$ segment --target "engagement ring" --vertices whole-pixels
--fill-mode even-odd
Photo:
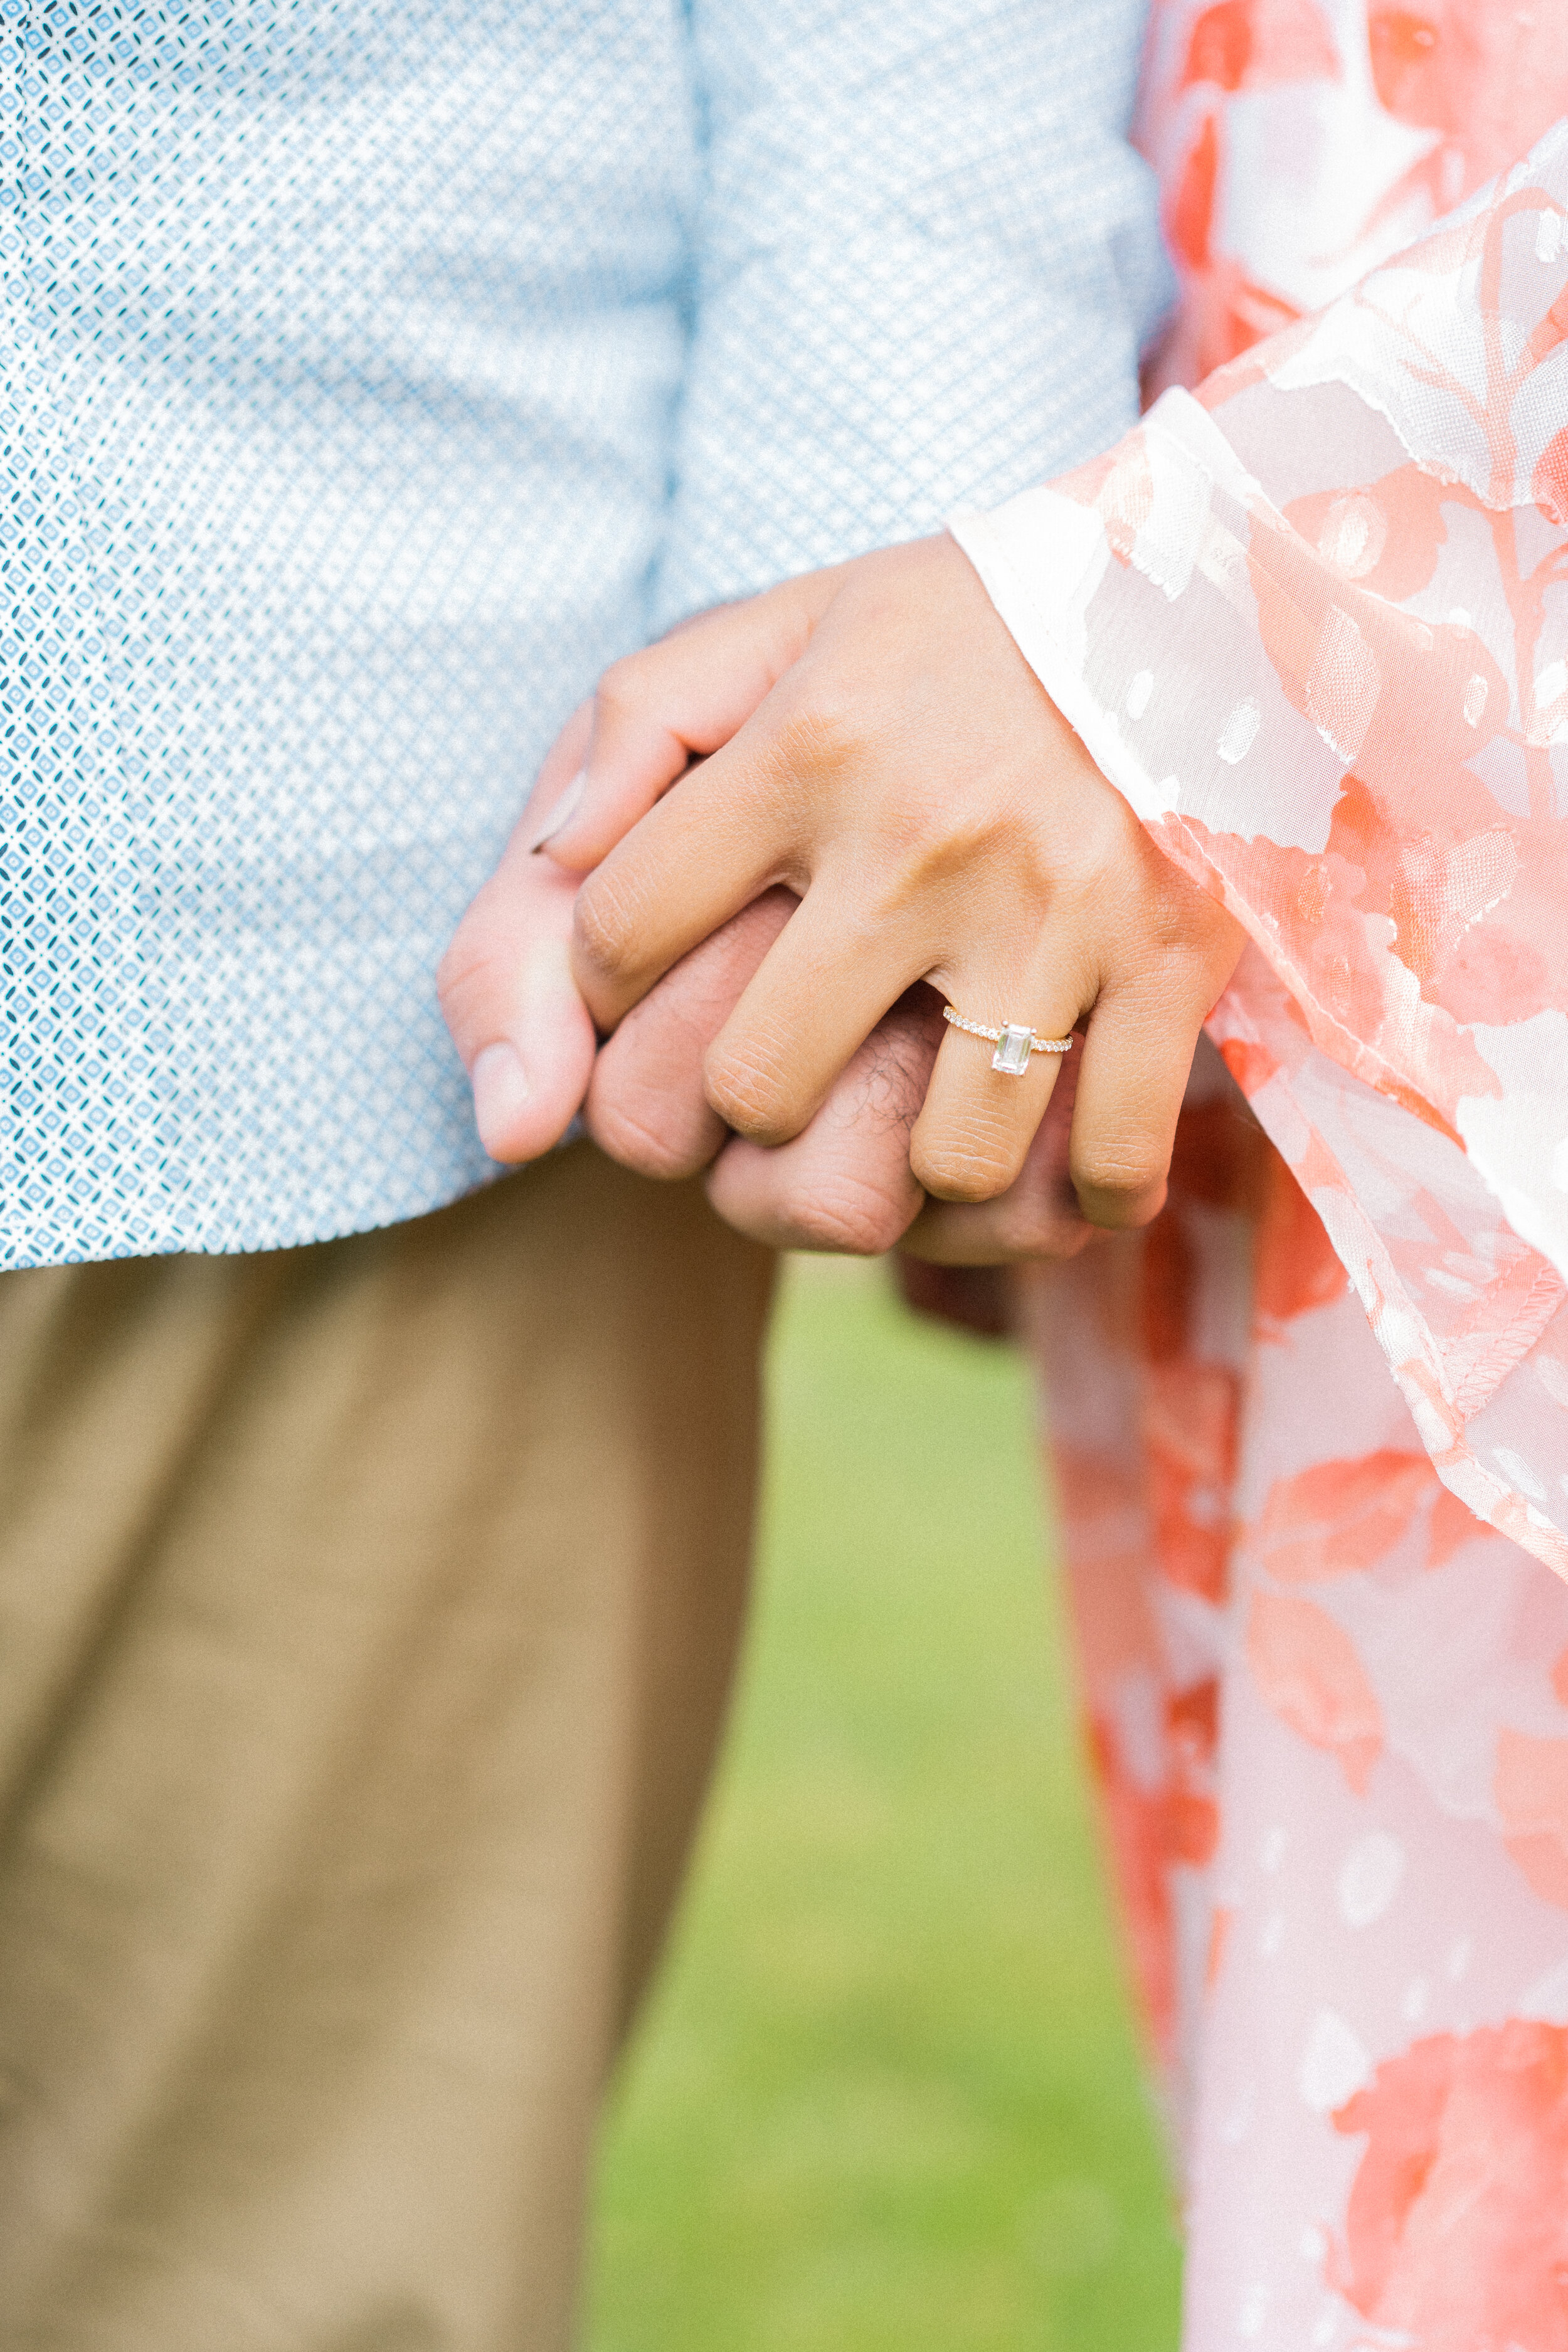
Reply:
[[[955,1028],[995,1045],[992,1068],[1005,1075],[1016,1076],[1026,1073],[1032,1053],[1065,1054],[1071,1050],[1074,1041],[1070,1034],[1060,1039],[1040,1038],[1025,1025],[1005,1024],[998,1027],[985,1025],[961,1016],[951,1005],[943,1005],[943,1019]]]

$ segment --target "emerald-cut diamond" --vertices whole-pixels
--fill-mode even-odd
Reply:
[[[1010,1024],[1001,1030],[992,1065],[994,1070],[1005,1075],[1023,1075],[1028,1068],[1033,1042],[1033,1033],[1029,1028]]]

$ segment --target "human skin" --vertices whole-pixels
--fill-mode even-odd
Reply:
[[[1055,1097],[1018,1181],[1002,1199],[975,1207],[929,1202],[912,1177],[907,1147],[942,1034],[940,998],[923,987],[907,992],[877,1026],[800,1138],[772,1150],[731,1134],[705,1097],[703,1056],[796,901],[784,889],[765,894],[667,973],[595,1055],[595,1034],[566,967],[576,879],[530,851],[542,824],[537,793],[519,838],[466,919],[442,970],[449,1018],[479,1034],[484,1023],[510,1022],[518,1046],[502,1048],[503,1085],[479,1106],[481,1133],[497,1158],[526,1160],[555,1143],[581,1104],[592,1136],[609,1155],[651,1178],[675,1179],[708,1170],[707,1188],[717,1210],[740,1230],[773,1246],[872,1255],[898,1244],[940,1263],[970,1264],[1073,1254],[1089,1236],[1066,1174],[1072,1073]],[[503,1067],[514,1055],[535,1082],[524,1090]]]
[[[625,1045],[605,1047],[588,1097],[589,1125],[609,1150],[652,1172],[686,1173],[731,1133],[709,1181],[718,1206],[748,1231],[821,1246],[885,1247],[918,1213],[912,1244],[964,1260],[1075,1246],[1088,1224],[1138,1224],[1159,1208],[1174,1124],[1197,1031],[1240,951],[1239,929],[1157,851],[1038,687],[957,545],[943,537],[859,560],[711,614],[610,670],[549,758],[529,820],[465,919],[442,968],[443,1004],[474,1081],[481,1135],[497,1157],[527,1158],[556,1139],[585,1088],[595,1034],[632,1016]],[[1089,1013],[1067,1160],[1082,1218],[1063,1211],[1059,1118],[1046,1122],[1059,1057],[1037,1055],[1022,1078],[998,1076],[982,1043],[934,1026],[922,980],[972,1016],[1060,1036]],[[571,967],[563,936],[570,892],[584,873]]]
[[[944,1032],[940,996],[921,982],[903,993],[855,1053],[799,1137],[774,1148],[731,1135],[706,1098],[705,1052],[799,902],[782,887],[764,894],[676,965],[626,1018],[598,1054],[585,1105],[590,1132],[611,1155],[651,1176],[680,1177],[708,1167],[708,1193],[721,1216],[754,1238],[782,1247],[874,1255],[900,1243],[914,1254],[944,1263],[982,1265],[1014,1257],[1073,1255],[1090,1235],[1067,1177],[1067,1153],[1076,1072],[1069,1068],[1039,1127],[1019,1178],[1001,1199],[977,1206],[928,1201],[910,1166],[909,1141]]]
[[[440,970],[444,1010],[476,1082],[476,1115],[486,1147],[500,1160],[524,1162],[554,1146],[580,1108],[592,1136],[609,1155],[648,1177],[673,1179],[708,1170],[707,1189],[719,1213],[745,1234],[776,1247],[874,1255],[897,1244],[932,1262],[965,1265],[1073,1255],[1089,1236],[1066,1171],[1073,1076],[1056,1093],[1017,1182],[1002,1197],[976,1207],[930,1201],[914,1180],[907,1149],[942,1033],[939,996],[923,987],[910,991],[881,1020],[800,1137],[773,1150],[731,1134],[706,1099],[702,1058],[796,901],[784,889],[765,894],[679,961],[596,1052],[595,1031],[569,971],[569,950],[577,878],[533,850],[557,814],[587,751],[594,705],[583,705],[547,759],[525,814],[499,866],[468,909]]]

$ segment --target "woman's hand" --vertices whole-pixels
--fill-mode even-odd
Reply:
[[[993,1202],[965,1205],[928,1202],[910,1171],[908,1144],[944,1033],[940,997],[924,984],[904,992],[846,1066],[805,1128],[790,1142],[770,1149],[729,1133],[706,1099],[703,1068],[707,1049],[799,902],[782,887],[767,893],[679,962],[624,1020],[598,1055],[585,1108],[589,1133],[613,1157],[645,1175],[677,1179],[707,1169],[707,1192],[715,1209],[738,1231],[775,1247],[876,1255],[900,1244],[929,1260],[963,1265],[1074,1255],[1093,1232],[1081,1217],[1067,1173],[1068,1131],[1077,1070],[1067,1066],[1016,1184]]]
[[[590,876],[578,898],[574,970],[596,1023],[611,1030],[673,964],[775,884],[785,884],[804,903],[778,933],[706,1054],[706,1098],[723,1124],[756,1144],[778,1148],[799,1135],[884,1016],[913,983],[926,978],[968,1019],[1061,1038],[1088,1015],[1071,1133],[1069,1169],[1085,1217],[1108,1227],[1144,1223],[1161,1206],[1177,1113],[1199,1030],[1241,951],[1241,929],[1162,855],[1038,686],[958,546],[944,537],[872,555],[721,611],[609,670],[595,700],[584,794],[542,861]],[[1058,1056],[1035,1054],[1018,1077],[994,1071],[990,1045],[954,1030],[941,1042],[908,1155],[918,1185],[942,1202],[995,1202],[1016,1184],[1057,1079]]]

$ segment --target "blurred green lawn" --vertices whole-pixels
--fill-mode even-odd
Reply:
[[[733,1733],[669,1965],[627,2067],[605,2145],[588,2344],[597,2352],[1166,2352],[1175,2343],[1178,2260],[1167,2190],[1092,1845],[1054,1599],[1044,1569],[1027,1377],[1013,1352],[918,1323],[895,1303],[882,1268],[796,1260],[789,1271],[772,1356],[772,1457],[756,1611]]]

